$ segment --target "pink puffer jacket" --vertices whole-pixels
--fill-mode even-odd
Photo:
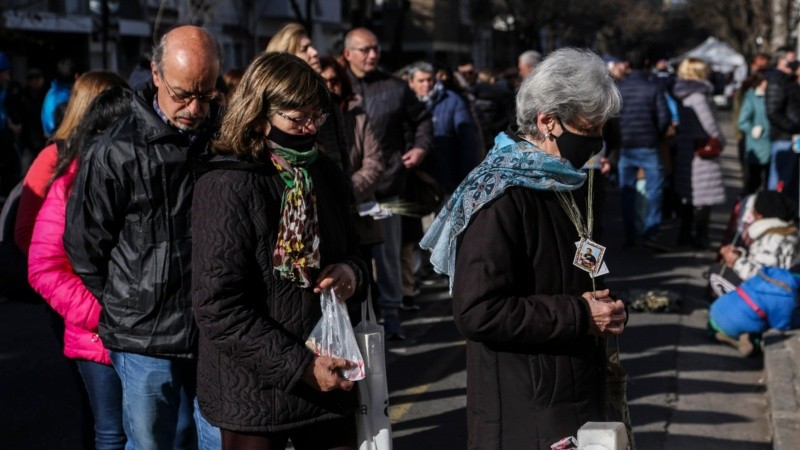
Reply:
[[[65,213],[69,192],[77,172],[77,166],[74,161],[66,173],[54,181],[38,214],[34,227],[28,259],[29,281],[32,287],[65,319],[64,353],[68,358],[83,359],[105,364],[111,364],[108,354],[97,334],[97,329],[101,307],[96,298],[86,289],[81,280],[73,271],[64,248],[62,238],[65,228],[66,217]]]

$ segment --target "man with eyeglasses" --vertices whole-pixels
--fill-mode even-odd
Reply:
[[[137,92],[131,104],[131,111],[91,143],[81,164],[67,208],[68,227],[62,240],[75,272],[102,305],[98,332],[121,379],[123,392],[123,420],[129,448],[144,449],[182,448],[218,449],[222,446],[219,430],[207,423],[200,413],[195,400],[197,340],[198,331],[193,318],[191,298],[191,208],[194,180],[192,168],[216,128],[215,83],[221,66],[221,55],[216,40],[206,30],[193,26],[181,26],[166,33],[154,48],[151,69],[155,91]]]
[[[375,134],[380,143],[385,169],[382,181],[376,193],[379,202],[392,201],[404,193],[409,170],[419,166],[432,146],[432,125],[430,113],[410,89],[406,83],[378,68],[381,53],[377,38],[372,32],[365,28],[355,28],[345,35],[343,56],[348,63],[348,74],[355,92],[362,96],[364,107]],[[400,216],[393,216],[380,221],[384,242],[374,247],[373,254],[376,264],[377,283],[379,288],[378,303],[383,313],[386,338],[391,339],[404,339],[398,315],[403,296],[401,273],[401,256],[402,234]]]

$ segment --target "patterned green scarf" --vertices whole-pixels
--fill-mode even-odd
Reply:
[[[319,229],[316,200],[313,190],[313,184],[307,169],[317,158],[320,153],[315,146],[310,151],[300,152],[285,148],[273,148],[270,157],[287,187],[283,192],[281,204],[281,217],[279,225],[277,242],[273,254],[273,266],[278,276],[305,288],[311,286],[310,268],[320,268],[319,237]]]

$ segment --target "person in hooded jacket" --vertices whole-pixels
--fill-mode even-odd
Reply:
[[[681,197],[680,217],[681,221],[678,244],[692,244],[695,248],[704,249],[709,246],[709,231],[710,211],[712,206],[724,203],[725,195],[722,170],[719,157],[703,158],[694,153],[699,142],[705,142],[711,137],[718,139],[721,147],[725,147],[725,141],[710,104],[709,97],[714,88],[708,80],[709,68],[705,61],[695,58],[687,58],[678,66],[678,78],[673,88],[673,93],[679,104],[680,127],[676,139],[676,151],[674,171],[675,191]]]
[[[800,241],[796,224],[797,207],[791,198],[784,194],[772,191],[760,191],[755,197],[753,211],[754,221],[747,226],[745,240],[751,243],[746,246],[736,246],[729,244],[722,246],[719,251],[721,262],[711,266],[709,278],[711,288],[717,296],[736,289],[739,284],[755,276],[758,271],[765,267],[774,267],[784,269],[790,268],[795,261]]]
[[[328,117],[323,113],[331,102],[325,80],[300,58],[287,53],[267,52],[260,55],[248,66],[221,122],[220,133],[211,146],[215,154],[196,183],[193,202],[192,293],[195,317],[200,331],[198,378],[198,393],[201,409],[210,422],[222,428],[223,449],[284,449],[289,438],[296,449],[356,449],[353,382],[340,377],[340,370],[352,364],[344,359],[315,355],[303,345],[321,316],[318,293],[330,289],[344,302],[365,285],[368,272],[358,255],[357,234],[353,223],[346,180],[334,162],[318,150],[315,141],[317,129]]]
[[[612,298],[602,281],[586,271],[603,266],[598,251],[595,266],[577,267],[578,257],[587,251],[575,243],[591,241],[591,179],[580,168],[603,147],[602,129],[606,121],[620,111],[622,99],[602,60],[589,50],[566,48],[553,52],[524,80],[517,95],[517,129],[498,134],[493,149],[452,194],[419,245],[432,251],[431,261],[436,271],[450,276],[454,322],[467,341],[467,424],[469,449],[548,449],[562,437],[574,435],[585,422],[606,420],[604,391],[607,337],[622,334],[627,317],[622,301]]]

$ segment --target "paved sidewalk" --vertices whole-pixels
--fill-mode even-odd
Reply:
[[[765,373],[768,386],[769,412],[772,427],[773,441],[773,449],[778,450],[789,450],[798,448],[800,444],[800,385],[800,331],[782,332],[772,330],[764,335],[765,349]]]
[[[606,257],[611,271],[607,281],[612,289],[629,302],[648,290],[667,291],[680,300],[673,312],[647,313],[633,312],[621,341],[623,363],[629,374],[628,396],[638,449],[742,449],[765,450],[771,448],[771,435],[763,363],[761,357],[743,358],[733,348],[716,343],[706,335],[708,301],[705,292],[707,271],[714,258],[732,208],[741,188],[741,178],[729,113],[720,113],[718,119],[729,141],[721,158],[725,175],[727,202],[712,209],[710,238],[712,242],[709,251],[699,251],[686,246],[676,246],[679,221],[674,218],[664,218],[660,243],[672,248],[666,253],[639,246],[633,249],[624,249],[618,192],[611,188],[606,208],[604,244],[608,246]]]

